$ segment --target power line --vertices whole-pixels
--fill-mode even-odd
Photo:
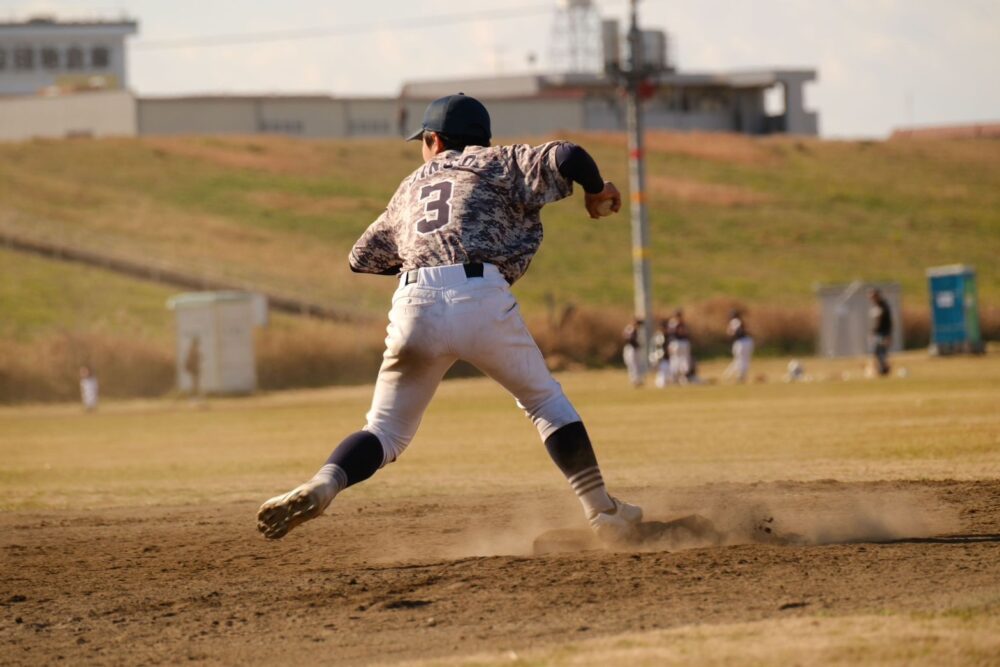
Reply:
[[[486,19],[495,21],[522,18],[552,12],[551,4],[513,7],[497,10],[426,16],[382,22],[253,33],[213,35],[198,37],[169,38],[134,42],[133,50],[157,50],[181,48],[209,48],[270,42],[291,41],[343,35],[354,35],[374,32],[387,29],[398,31],[422,29],[444,25],[454,25]]]

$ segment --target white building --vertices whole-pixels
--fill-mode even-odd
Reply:
[[[134,20],[81,22],[75,21],[61,22],[52,18],[40,17],[21,22],[0,22],[0,95],[33,95],[84,90],[111,90],[127,88],[127,76],[125,38],[137,32],[138,24]]]
[[[536,135],[562,131],[624,131],[625,105],[615,81],[603,73],[572,72],[406,82],[397,96],[363,98],[320,95],[215,95],[136,98],[127,87],[126,38],[138,31],[136,21],[63,22],[43,17],[21,22],[0,23],[0,140],[17,140],[35,137],[165,135],[177,134],[282,134],[308,138],[387,137],[409,134],[419,123],[428,101],[460,91],[480,98],[488,105],[497,137]],[[682,73],[666,60],[666,37],[661,31],[648,31],[656,67],[642,112],[648,129],[763,134],[781,133],[817,135],[818,115],[804,107],[804,86],[817,78],[814,70],[766,70],[719,73]],[[764,98],[771,91],[780,93],[781,109],[768,111]]]

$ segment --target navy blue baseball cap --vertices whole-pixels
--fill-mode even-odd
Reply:
[[[424,131],[435,131],[449,137],[491,140],[490,116],[484,105],[474,98],[460,93],[433,100],[427,108],[424,115],[421,129],[409,136],[407,140],[420,139]]]

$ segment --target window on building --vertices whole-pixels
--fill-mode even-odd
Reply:
[[[91,67],[95,69],[104,69],[109,67],[110,61],[110,53],[108,48],[104,47],[96,47],[91,50]]]
[[[390,131],[390,127],[387,121],[378,119],[362,118],[354,118],[349,121],[348,126],[348,133],[353,136],[380,135],[387,135]]]
[[[262,120],[259,124],[259,131],[263,133],[294,134],[302,134],[304,130],[304,125],[302,121],[296,120]]]
[[[7,53],[5,49],[0,48],[0,71],[6,70],[7,60]]]
[[[46,47],[41,50],[41,63],[44,68],[49,69],[55,69],[59,67],[59,53],[55,48]]]
[[[23,46],[19,47],[15,47],[13,60],[14,62],[14,68],[18,70],[29,70],[34,69],[35,58],[34,57],[34,50],[30,47]]]
[[[70,47],[66,53],[66,65],[67,69],[82,69],[84,66],[84,53],[82,49],[78,47]]]

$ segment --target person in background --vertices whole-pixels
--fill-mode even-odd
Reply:
[[[735,308],[730,314],[730,319],[727,326],[727,333],[732,343],[732,350],[733,360],[724,373],[722,378],[734,378],[739,382],[745,382],[748,376],[749,367],[754,347],[753,339],[749,334],[741,312]]]
[[[630,383],[637,388],[642,386],[643,382],[643,375],[640,363],[641,346],[639,336],[644,324],[643,320],[635,318],[630,324],[626,326],[623,332],[623,359],[627,370]]]
[[[652,344],[653,351],[650,358],[651,367],[656,369],[655,382],[655,386],[659,388],[665,387],[670,382],[669,369],[669,353],[667,347],[667,338],[668,320],[661,320],[656,332],[653,337]]]
[[[200,347],[200,337],[194,336],[191,341],[185,360],[184,368],[191,377],[191,396],[193,400],[198,400],[201,396],[201,369],[202,363]]]
[[[672,382],[680,384],[686,384],[691,370],[691,354],[690,333],[682,311],[678,308],[668,322],[667,330],[670,377]]]
[[[892,340],[893,321],[890,308],[880,290],[873,288],[867,292],[872,305],[869,312],[871,323],[871,335],[873,343],[873,351],[875,367],[879,375],[886,376],[890,373],[890,365],[888,361],[889,348]]]
[[[95,412],[98,406],[98,397],[99,387],[97,377],[89,366],[83,365],[79,370],[81,399],[85,412]]]

